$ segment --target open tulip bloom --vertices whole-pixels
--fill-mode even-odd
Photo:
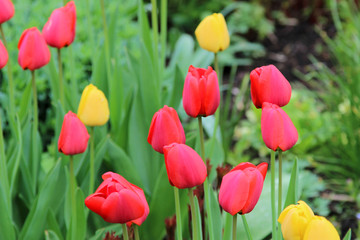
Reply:
[[[143,192],[143,190],[130,183],[124,178],[118,174],[112,172],[108,172],[102,175],[103,181],[96,191],[85,199],[85,205],[92,211],[98,214],[106,221],[112,223],[118,223],[131,225],[132,222],[140,226],[149,213],[149,207]]]
[[[278,69],[273,65],[269,65],[254,69],[250,74],[251,88],[251,96],[253,103],[257,108],[261,108],[264,102],[266,102],[278,105],[280,107],[285,106],[290,101],[291,95],[291,85]]]

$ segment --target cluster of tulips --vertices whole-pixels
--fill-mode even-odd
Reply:
[[[189,196],[192,218],[193,239],[199,239],[198,226],[202,224],[195,216],[196,203],[193,188],[203,183],[210,233],[213,221],[208,203],[211,185],[208,181],[205,154],[202,118],[215,114],[218,123],[221,96],[219,88],[218,70],[215,62],[215,71],[210,65],[207,69],[190,66],[184,83],[183,94],[183,108],[190,117],[198,119],[201,148],[201,156],[192,148],[186,144],[185,133],[176,110],[166,105],[153,115],[147,140],[154,150],[164,155],[165,164],[169,182],[174,188],[177,223],[177,239],[182,239],[179,189],[189,189]],[[323,217],[315,216],[312,210],[301,200],[298,205],[287,206],[282,212],[281,187],[281,154],[295,145],[298,139],[298,133],[290,118],[281,107],[285,106],[291,99],[291,85],[274,65],[257,68],[250,73],[251,95],[254,106],[262,109],[261,126],[262,137],[267,147],[272,150],[271,157],[272,199],[273,239],[281,239],[280,232],[277,221],[281,224],[281,233],[286,240],[339,239],[339,235],[332,224]],[[58,141],[58,151],[70,157],[70,186],[72,203],[74,207],[76,182],[74,174],[72,156],[83,153],[87,148],[90,138],[90,184],[89,193],[93,192],[95,174],[94,170],[93,127],[106,124],[109,119],[109,109],[108,102],[103,92],[90,83],[83,91],[77,114],[70,111],[65,115]],[[107,172],[102,175],[103,181],[96,191],[85,199],[85,204],[89,209],[98,214],[107,222],[123,224],[124,239],[128,238],[126,224],[129,228],[133,224],[140,226],[146,219],[150,210],[143,190],[129,182],[117,173]],[[70,1],[64,7],[54,10],[41,33],[36,27],[25,30],[20,38],[18,46],[19,50],[18,61],[22,68],[31,70],[33,75],[35,123],[37,123],[37,108],[34,70],[46,65],[50,59],[49,45],[58,49],[59,57],[61,48],[68,46],[75,40],[76,10],[74,1]],[[223,210],[231,214],[236,225],[237,214],[241,214],[249,239],[251,239],[251,234],[246,222],[245,214],[250,213],[256,205],[261,194],[269,163],[264,162],[256,166],[249,162],[244,162],[235,167],[223,177],[218,196],[219,203]],[[195,34],[201,47],[216,54],[229,46],[230,40],[225,20],[222,14],[214,14],[205,18],[196,29]],[[0,24],[10,19],[14,14],[14,7],[10,0],[0,0]],[[278,214],[275,209],[275,151],[279,151],[279,195]],[[5,46],[0,42],[0,69],[6,65],[8,58]],[[65,108],[63,90],[60,89],[60,99]],[[233,228],[233,239],[236,239],[236,227]],[[37,124],[34,124],[32,129],[37,132]],[[91,127],[91,134],[89,134],[86,126]],[[209,239],[214,239],[211,233]]]

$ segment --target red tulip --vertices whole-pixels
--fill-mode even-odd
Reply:
[[[298,139],[298,133],[290,118],[285,112],[285,111],[278,106],[277,105],[265,102],[262,107],[261,126],[261,130],[263,139],[267,147],[275,151],[279,148],[283,151],[286,151],[294,146]]]
[[[215,113],[219,105],[220,101],[220,94],[218,80],[216,72],[209,66],[208,69],[196,68],[191,65],[189,68],[188,73],[186,77],[183,92],[183,106],[187,114],[192,117],[196,117],[201,116],[205,117],[211,115]]]
[[[18,62],[20,66],[24,69],[34,70],[42,67],[47,64],[50,60],[50,52],[48,47],[41,33],[36,27],[31,27],[33,28],[26,29],[22,34],[19,41],[18,46],[19,51],[18,58]]]
[[[164,153],[165,163],[170,184],[180,189],[187,188],[191,188],[201,184],[204,182],[207,176],[207,170],[205,165],[203,161],[196,151],[190,147],[184,144],[173,143],[164,147]]]
[[[0,0],[0,24],[1,24],[7,21],[13,17],[15,11],[14,6],[11,0]]]
[[[172,143],[185,143],[186,140],[184,131],[177,113],[174,109],[165,105],[162,109],[155,113],[152,119],[147,140],[149,144],[151,144],[154,150],[160,153],[163,153],[163,147]]]
[[[252,100],[254,104],[257,108],[261,108],[263,103],[267,102],[275,104],[281,107],[286,105],[290,101],[291,95],[291,85],[277,68],[273,65],[270,65],[257,68],[250,73],[251,87],[251,94]]]
[[[234,216],[236,213],[245,214],[251,212],[255,206],[258,201],[262,191],[263,185],[264,180],[266,175],[268,164],[266,163],[262,163],[256,166],[248,162],[238,165],[227,174],[223,178],[220,188],[219,197],[219,202],[221,206],[224,210]]]
[[[58,142],[58,151],[63,153],[66,155],[73,155],[82,153],[86,150],[88,143],[89,135],[85,126],[80,120],[75,113],[69,111],[64,117],[64,119]]]
[[[0,69],[1,69],[7,64],[8,60],[8,53],[4,45],[3,44],[3,43],[0,39]]]
[[[51,46],[59,49],[69,45],[73,42],[75,37],[76,21],[76,7],[74,1],[70,1],[63,7],[54,10],[51,15],[49,19],[44,26],[42,31],[45,39],[47,43]]]
[[[124,178],[118,174],[112,172],[108,172],[102,175],[103,181],[96,191],[85,199],[85,205],[92,211],[98,214],[106,221],[112,223],[122,223],[120,224],[128,223],[132,221],[137,224],[143,221],[143,218],[146,213],[146,207],[148,207],[146,200],[140,193],[139,188],[129,182]]]

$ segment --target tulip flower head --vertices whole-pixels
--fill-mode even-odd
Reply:
[[[290,101],[291,95],[291,85],[278,69],[273,65],[270,65],[257,68],[250,73],[251,89],[251,96],[253,103],[257,108],[261,108],[264,102],[268,102],[277,105],[281,107],[286,105]]]
[[[58,151],[63,153],[66,155],[73,155],[82,153],[86,150],[88,142],[89,137],[90,137],[84,124],[80,120],[75,113],[69,111],[64,117],[64,119],[58,142]]]
[[[185,80],[183,92],[183,105],[184,109],[188,115],[194,118],[200,116],[206,117],[215,113],[219,105],[220,101],[220,94],[218,80],[216,72],[209,66],[208,69],[199,68],[193,67],[192,64],[189,68],[188,73]]]
[[[229,34],[224,16],[220,13],[215,13],[209,16],[208,16],[203,19],[195,30],[195,34],[200,46],[204,49],[216,53],[225,50],[230,45],[230,39]]]
[[[320,239],[333,240],[341,240],[336,230],[332,224],[328,220],[323,217],[319,216],[315,216],[312,210],[306,203],[302,201],[298,201],[297,205],[293,204],[285,208],[279,216],[278,221],[281,225],[281,229],[283,236],[285,240],[316,240]]]
[[[262,163],[256,166],[248,162],[238,165],[223,177],[219,193],[219,202],[221,206],[224,210],[232,215],[239,213],[244,214],[251,212],[257,203],[261,194],[263,186],[264,181],[266,176],[268,164],[266,163]]]
[[[154,114],[151,123],[147,140],[149,144],[151,144],[154,150],[158,152],[163,154],[163,147],[172,143],[185,143],[186,139],[185,138],[185,134],[176,110],[172,108],[165,105],[164,107]]]
[[[298,133],[290,118],[283,109],[278,106],[277,105],[265,102],[262,107],[261,126],[261,130],[263,139],[267,147],[275,151],[279,148],[283,151],[286,151],[294,146],[298,139]]]
[[[0,0],[0,24],[1,24],[7,21],[12,18],[15,12],[14,6],[11,0]]]
[[[133,223],[140,225],[146,218],[149,212],[149,207],[142,190],[136,186],[130,183],[124,178],[118,174],[112,172],[108,172],[102,175],[103,181],[96,191],[85,199],[85,205],[92,211],[98,214],[106,221],[112,223],[118,223],[131,225]]]
[[[83,91],[80,101],[77,114],[79,118],[85,125],[90,126],[100,126],[105,124],[109,119],[109,107],[108,102],[103,92],[96,87],[92,84],[88,84]]]
[[[42,31],[45,39],[47,43],[51,46],[59,49],[68,46],[73,42],[75,37],[76,21],[76,7],[74,1],[70,1],[63,7],[54,10],[48,20],[44,26]]]
[[[26,29],[22,34],[18,43],[19,54],[18,55],[18,62],[20,66],[24,69],[28,69],[32,71],[42,67],[50,62],[50,51],[43,36],[40,32],[36,27],[31,27],[33,28]]]
[[[1,69],[7,64],[8,60],[8,53],[2,41],[0,39],[0,69]]]
[[[187,188],[191,188],[201,184],[204,182],[207,176],[207,170],[205,165],[203,161],[196,151],[190,147],[184,144],[174,143],[164,147],[164,153],[165,163],[169,181],[171,185],[176,187],[180,189]]]

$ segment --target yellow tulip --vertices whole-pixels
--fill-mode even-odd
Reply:
[[[278,222],[281,223],[281,228],[283,236],[285,240],[302,240],[307,226],[310,221],[314,215],[314,214],[310,207],[303,201],[299,201],[297,205],[291,205],[284,209],[278,218]]]
[[[105,124],[109,119],[109,109],[108,102],[103,92],[96,87],[92,84],[88,84],[83,91],[78,109],[77,114],[79,118],[85,125],[90,126],[100,126]]]
[[[196,37],[201,47],[206,50],[216,53],[216,52],[225,50],[229,46],[230,40],[226,22],[223,15],[220,13],[215,13],[211,15],[204,18],[200,23],[196,29],[195,32]]]
[[[338,233],[332,223],[327,220],[326,218],[319,216],[314,216],[308,224],[304,234],[304,240],[317,240],[321,239],[332,240],[340,240],[339,234]]]

